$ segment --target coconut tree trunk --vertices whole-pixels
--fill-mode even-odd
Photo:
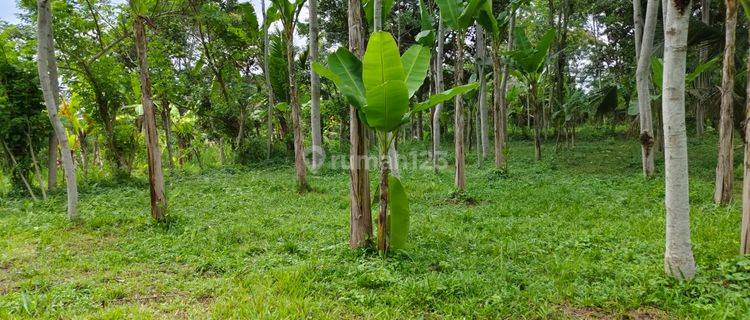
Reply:
[[[487,85],[485,77],[485,67],[486,49],[484,32],[482,27],[477,22],[476,27],[476,51],[478,67],[478,71],[480,86],[478,95],[479,103],[479,124],[480,128],[481,152],[480,163],[486,158],[489,151],[489,123],[486,94],[487,90]]]
[[[305,192],[309,190],[309,186],[306,179],[306,169],[304,161],[304,147],[303,143],[304,137],[301,129],[300,108],[296,82],[296,73],[294,57],[294,49],[293,40],[294,26],[285,26],[285,30],[287,49],[287,58],[290,104],[292,112],[293,132],[294,140],[295,170],[297,178],[298,191]]]
[[[457,95],[454,100],[455,112],[455,188],[460,192],[465,191],[466,186],[465,173],[464,136],[464,103],[462,95]],[[461,85],[464,81],[464,71],[463,67],[464,61],[464,41],[465,31],[458,31],[456,34],[456,55],[454,85]]]
[[[444,25],[442,17],[439,18],[438,26],[437,45],[435,63],[435,89],[436,93],[444,91],[443,76],[444,39]],[[443,107],[442,102],[435,107],[432,117],[432,130],[433,148],[432,152],[433,158],[433,166],[436,173],[439,169],[440,163],[440,148],[441,136],[440,117]]]
[[[735,58],[735,37],[737,22],[737,5],[736,0],[726,0],[725,44],[723,62],[723,73],[721,91],[721,105],[719,129],[719,147],[716,171],[714,200],[716,204],[725,205],[731,201],[732,195],[733,171],[733,148],[732,144],[733,132],[733,101],[735,68],[734,64]]]
[[[53,44],[52,27],[52,16],[50,0],[37,0],[38,15],[37,20],[38,71],[45,103],[50,121],[61,149],[65,174],[68,206],[68,216],[72,221],[78,218],[77,206],[78,196],[75,172],[75,168],[69,146],[68,145],[67,135],[58,115],[57,97],[54,95],[59,89],[52,86],[58,81],[50,79],[58,74]]]
[[[745,131],[744,160],[744,170],[742,196],[742,215],[740,247],[740,253],[744,255],[750,254],[750,138],[750,125],[745,125]],[[745,123],[750,119],[750,99],[746,99],[745,110]],[[747,75],[750,80],[750,49],[748,49],[748,54],[746,60],[746,69]],[[750,81],[748,81],[746,85],[746,92],[747,96],[750,96]]]
[[[320,80],[319,75],[312,70],[312,64],[318,60],[318,36],[317,5],[317,0],[309,0],[309,13],[310,19],[309,24],[310,30],[309,45],[310,55],[311,89],[311,125],[312,147],[312,170],[316,171],[320,169],[323,163],[323,154],[320,108]]]
[[[263,62],[263,66],[266,89],[268,95],[267,116],[267,158],[270,158],[272,150],[274,129],[273,126],[273,112],[275,104],[275,100],[274,93],[270,77],[269,66],[268,59],[269,61],[269,48],[270,44],[268,31],[268,27],[263,27],[263,51],[264,57]],[[266,19],[266,13],[265,0],[261,0],[262,16],[265,24]]]
[[[650,87],[651,57],[654,35],[657,21],[659,6],[659,0],[648,0],[645,23],[641,38],[636,34],[636,40],[640,39],[640,51],[638,54],[638,64],[636,74],[636,81],[638,97],[638,101],[640,125],[640,139],[642,155],[642,170],[645,177],[650,178],[654,176],[654,141],[652,117]],[[638,0],[634,0],[635,7]]]
[[[371,207],[368,160],[368,133],[366,128],[359,118],[355,107],[350,106],[349,111],[350,140],[349,158],[350,178],[351,183],[350,192],[350,217],[349,244],[352,249],[368,247],[372,245],[373,231],[371,212]],[[360,0],[348,0],[348,24],[349,48],[354,55],[361,59],[364,53],[364,31]]]
[[[147,57],[147,41],[145,31],[144,17],[136,16],[134,20],[135,45],[138,58],[140,88],[141,90],[141,98],[144,115],[145,139],[147,150],[149,173],[149,179],[151,195],[151,210],[152,216],[156,221],[161,221],[165,220],[167,211],[167,202],[164,184],[165,186],[161,156],[161,152],[158,143],[158,135],[156,127],[155,111],[151,93],[151,80],[150,80]]]
[[[690,13],[690,1],[665,1],[667,12],[665,19],[664,34],[665,44],[662,106],[663,110],[663,124],[665,140],[665,171],[666,189],[665,196],[666,218],[666,232],[665,269],[668,274],[679,279],[692,279],[695,274],[695,264],[692,249],[690,232],[687,141],[685,119],[685,85],[686,53],[689,17]]]

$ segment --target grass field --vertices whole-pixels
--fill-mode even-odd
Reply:
[[[544,162],[534,162],[530,142],[511,142],[509,173],[493,171],[489,162],[480,168],[471,156],[468,171],[468,193],[477,203],[452,201],[452,169],[440,173],[408,168],[402,173],[412,206],[411,248],[384,259],[372,252],[348,250],[348,172],[331,168],[309,179],[316,191],[297,196],[292,165],[266,165],[249,168],[215,168],[202,173],[173,173],[167,181],[171,220],[169,226],[151,223],[148,208],[148,188],[144,178],[124,183],[103,183],[83,187],[80,206],[83,222],[73,225],[65,219],[63,194],[43,204],[20,198],[0,199],[0,318],[59,318],[138,319],[161,318],[384,319],[411,318],[438,319],[469,318],[601,318],[650,319],[673,318],[750,319],[750,258],[738,258],[740,202],[724,208],[712,204],[713,177],[716,147],[714,138],[691,146],[691,218],[698,277],[688,284],[669,280],[663,273],[664,227],[663,178],[646,181],[641,177],[639,147],[633,142],[609,138],[580,143],[575,150],[556,153],[547,145]],[[738,164],[737,183],[742,180]]]

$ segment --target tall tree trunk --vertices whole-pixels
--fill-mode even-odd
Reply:
[[[349,153],[350,179],[351,183],[350,192],[350,217],[349,244],[352,249],[368,247],[372,245],[373,231],[371,212],[371,207],[368,160],[368,133],[366,128],[359,118],[355,107],[349,106],[350,143]],[[348,0],[348,26],[349,48],[355,56],[361,59],[364,53],[364,31],[360,0]]]
[[[481,146],[481,152],[480,163],[486,158],[489,152],[489,123],[487,103],[486,95],[487,89],[487,85],[485,77],[485,69],[486,49],[484,32],[482,27],[477,22],[476,27],[476,51],[478,67],[478,71],[480,86],[478,95],[479,103],[479,119]]]
[[[716,171],[714,200],[716,204],[725,205],[731,201],[732,195],[733,171],[733,147],[732,143],[733,133],[733,103],[735,68],[735,37],[737,22],[737,5],[735,0],[726,0],[725,44],[723,62],[723,73],[721,91],[721,105],[719,129],[719,147]]]
[[[542,123],[542,104],[538,100],[538,93],[537,82],[535,81],[531,83],[530,102],[530,108],[533,108],[534,112],[534,135],[535,157],[537,161],[542,161],[542,141],[541,137]]]
[[[290,96],[290,103],[292,112],[293,132],[294,140],[295,170],[297,178],[298,191],[305,192],[309,190],[309,186],[306,179],[306,169],[304,161],[304,147],[303,143],[304,139],[302,130],[301,129],[300,108],[296,82],[296,74],[294,56],[294,47],[293,42],[294,26],[285,26],[287,50],[287,58],[288,76]]]
[[[378,137],[380,146],[379,150],[380,172],[379,194],[378,223],[378,251],[383,254],[387,253],[389,241],[388,240],[388,214],[389,192],[389,176],[390,168],[389,163],[388,146],[390,139],[389,134],[378,134]]]
[[[701,92],[696,102],[695,110],[696,126],[696,133],[698,136],[702,136],[704,132],[705,118],[705,109],[704,105],[705,101],[705,95],[707,91],[710,91],[710,76],[703,74],[701,74],[698,79],[698,87]],[[710,0],[701,0],[701,19],[704,24],[710,25]],[[707,48],[701,48],[700,53],[700,59],[701,63],[707,62],[709,54]]]
[[[454,100],[455,113],[455,187],[460,192],[465,191],[466,186],[465,171],[464,138],[464,103],[462,95],[457,95]],[[459,85],[464,83],[464,41],[465,31],[456,31],[456,57],[454,74],[454,85]]]
[[[745,125],[745,135],[744,156],[742,200],[742,215],[740,247],[740,253],[744,255],[750,254],[750,125]],[[745,124],[750,120],[750,99],[746,99],[745,103]],[[750,45],[746,59],[746,70],[748,78],[750,80]],[[746,85],[746,93],[749,98],[750,96],[750,81],[748,81]]]
[[[72,221],[78,218],[77,208],[78,196],[74,164],[68,143],[66,132],[58,116],[57,98],[54,93],[60,88],[53,88],[53,85],[58,81],[50,79],[58,74],[57,69],[56,60],[54,56],[54,48],[52,32],[52,16],[50,0],[37,0],[38,15],[37,20],[38,71],[45,103],[50,121],[61,149],[65,174],[68,208],[68,216]]]
[[[165,185],[162,165],[161,152],[158,143],[158,135],[156,127],[155,111],[152,99],[151,88],[147,58],[147,43],[144,18],[140,16],[134,16],[134,23],[135,45],[138,58],[140,88],[144,116],[145,138],[148,160],[151,201],[151,213],[153,218],[158,221],[165,221],[167,210],[167,201],[165,191]]]
[[[162,106],[161,110],[162,122],[165,132],[165,136],[167,151],[169,169],[174,169],[173,150],[172,138],[171,125],[171,117],[170,113],[171,109],[170,104],[168,99],[164,98],[162,101]]]
[[[54,131],[50,133],[48,140],[48,157],[47,166],[48,172],[47,187],[49,192],[52,192],[56,188],[57,182],[57,157],[58,153],[57,148],[58,148],[58,144]]]
[[[312,64],[318,60],[318,34],[317,9],[317,0],[309,0],[309,12],[310,20],[309,24],[310,30],[309,46],[310,54],[311,89],[311,125],[312,147],[312,170],[316,171],[320,169],[322,165],[324,153],[323,154],[320,108],[320,79],[318,74],[312,70]]]
[[[272,150],[273,138],[273,112],[275,104],[275,100],[274,93],[270,77],[269,66],[268,59],[269,61],[269,48],[270,44],[268,31],[268,27],[263,27],[263,38],[264,44],[263,49],[264,53],[263,66],[266,90],[268,94],[267,117],[267,158],[270,158]],[[266,19],[266,15],[265,0],[261,0],[262,16],[265,24]]]
[[[444,25],[442,17],[440,17],[438,24],[437,45],[435,63],[435,92],[438,93],[444,91],[443,76],[444,37]],[[435,107],[432,117],[432,130],[433,148],[432,153],[434,170],[437,172],[439,169],[440,163],[440,153],[441,133],[440,120],[441,112],[443,108],[442,102]]]
[[[495,165],[497,169],[505,169],[507,165],[504,153],[505,145],[507,138],[507,116],[506,105],[507,107],[506,95],[509,77],[509,68],[506,64],[501,66],[501,57],[500,38],[493,39],[493,87],[494,123]],[[508,50],[513,50],[513,30],[515,26],[515,9],[510,16],[507,40],[507,46]]]
[[[662,105],[664,118],[663,123],[665,142],[665,170],[666,190],[665,194],[666,220],[666,231],[665,270],[669,275],[679,279],[692,279],[695,274],[695,264],[692,249],[690,232],[687,141],[685,119],[685,86],[686,52],[691,1],[664,1],[667,8],[664,31],[665,46],[664,55],[664,67]]]
[[[635,59],[636,65],[639,61],[641,49],[641,45],[643,32],[643,22],[644,24],[641,5],[641,0],[632,0],[633,4],[634,23],[635,43]]]
[[[636,82],[637,86],[640,126],[640,139],[642,154],[642,169],[645,177],[650,178],[654,176],[654,142],[651,103],[650,86],[651,60],[651,54],[653,46],[653,40],[657,21],[659,6],[659,0],[648,0],[646,12],[645,26],[641,38],[636,34],[636,39],[640,38],[640,51],[638,55],[638,64],[636,74]],[[639,0],[634,0],[634,4]]]

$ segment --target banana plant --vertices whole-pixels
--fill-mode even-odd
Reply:
[[[529,108],[533,107],[534,113],[535,149],[536,160],[541,160],[541,104],[537,102],[538,92],[538,84],[544,70],[548,51],[554,40],[555,36],[554,30],[550,30],[545,33],[536,45],[532,45],[528,39],[523,28],[517,28],[514,30],[515,48],[506,53],[510,67],[517,71],[511,73],[528,86],[530,102]]]
[[[405,247],[407,241],[409,224],[409,205],[405,190],[398,178],[389,175],[388,150],[400,127],[408,122],[413,113],[424,111],[457,95],[466,93],[477,88],[478,84],[474,83],[456,87],[441,93],[436,94],[423,101],[410,106],[410,100],[422,85],[428,72],[430,57],[430,49],[420,45],[414,45],[401,55],[395,40],[391,34],[386,32],[376,32],[371,35],[362,61],[344,47],[328,56],[328,67],[316,62],[313,67],[318,74],[331,80],[349,103],[357,109],[360,120],[367,126],[375,130],[377,135],[381,175],[379,187],[379,213],[378,226],[378,250],[385,255],[390,248],[401,249]]]

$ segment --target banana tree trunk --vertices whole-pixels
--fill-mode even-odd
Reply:
[[[373,231],[371,212],[370,185],[368,162],[368,134],[367,129],[358,117],[356,107],[349,106],[350,145],[349,154],[350,183],[350,203],[349,244],[352,249],[368,247],[372,245]],[[364,53],[364,29],[363,25],[360,0],[348,0],[349,50],[361,60]]]
[[[78,218],[77,206],[78,196],[75,172],[75,167],[68,143],[66,131],[59,119],[56,92],[60,89],[54,85],[57,83],[57,69],[56,60],[54,54],[54,45],[52,31],[52,16],[50,0],[37,0],[37,6],[38,10],[37,27],[38,71],[45,103],[50,121],[61,149],[62,158],[66,181],[66,185],[68,209],[67,211],[69,219],[74,220]],[[51,80],[54,75],[55,79]]]
[[[750,124],[744,127],[746,140],[744,147],[744,170],[742,196],[742,215],[740,247],[740,253],[744,255],[750,254],[750,140],[746,137],[750,137]],[[745,121],[750,120],[750,99],[746,99],[745,110]],[[750,47],[749,47],[746,59],[746,69],[747,75],[750,80]],[[747,96],[750,96],[750,81],[748,81],[746,85],[746,92]]]
[[[663,124],[665,139],[665,171],[666,189],[665,196],[666,218],[666,246],[664,263],[666,273],[678,279],[692,279],[695,274],[695,264],[692,249],[690,232],[687,141],[685,119],[685,85],[686,51],[690,10],[690,1],[665,1],[667,8],[664,31],[665,46],[664,55],[664,70],[662,104],[664,119]]]
[[[735,37],[737,22],[737,4],[735,0],[726,0],[725,44],[723,62],[723,73],[721,91],[721,105],[719,129],[719,144],[718,157],[716,169],[715,188],[714,200],[716,204],[725,205],[731,201],[732,195],[733,171],[733,147],[732,143],[733,133],[733,109],[735,68],[734,64],[735,58]]]

